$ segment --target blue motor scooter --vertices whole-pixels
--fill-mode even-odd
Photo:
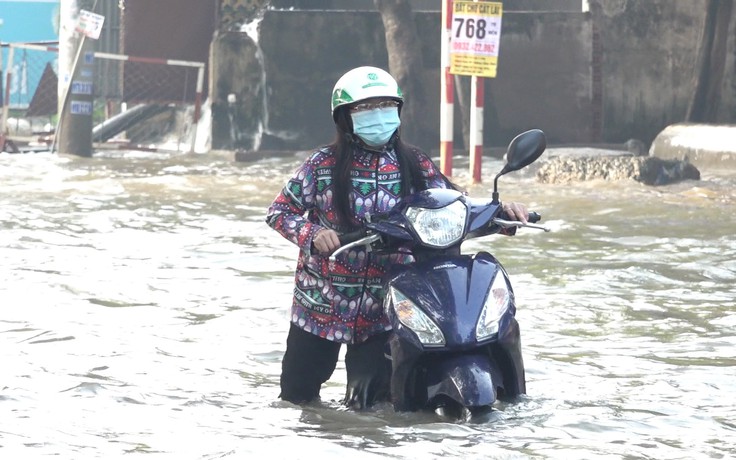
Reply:
[[[391,396],[395,409],[401,411],[431,410],[457,419],[488,412],[498,398],[508,399],[527,392],[514,294],[508,275],[499,261],[490,253],[461,254],[461,243],[466,240],[524,227],[547,229],[533,224],[541,219],[537,213],[530,213],[529,223],[509,220],[502,210],[497,188],[499,176],[525,167],[535,161],[546,149],[546,138],[541,130],[531,130],[518,135],[509,145],[506,155],[506,164],[494,179],[494,188],[491,200],[471,198],[453,189],[429,189],[408,196],[388,214],[375,217],[360,231],[340,236],[342,246],[333,256],[359,245],[368,245],[372,251],[391,252],[410,250],[415,260],[412,264],[398,266],[388,273],[385,283],[387,297],[383,305],[394,329],[389,344],[392,365]]]

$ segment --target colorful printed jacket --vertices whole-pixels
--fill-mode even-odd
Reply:
[[[371,336],[391,328],[383,312],[384,292],[381,279],[392,264],[411,262],[411,256],[406,254],[374,254],[360,247],[339,255],[334,263],[330,263],[328,258],[310,251],[313,236],[323,227],[340,231],[333,205],[332,171],[335,165],[335,155],[327,147],[313,153],[295,173],[269,208],[266,220],[271,227],[300,248],[295,277],[295,285],[291,315],[291,321],[302,329],[332,341],[344,343],[359,343]],[[356,148],[354,155],[351,201],[357,221],[364,221],[367,213],[374,214],[386,212],[395,206],[400,199],[401,175],[396,154],[391,148],[380,153]],[[415,151],[428,188],[447,188],[446,181],[424,152]]]

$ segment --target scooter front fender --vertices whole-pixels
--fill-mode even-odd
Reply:
[[[443,360],[439,360],[427,366],[427,378],[426,376],[428,403],[446,396],[466,408],[489,406],[497,400],[497,387],[503,386],[503,379],[499,369],[488,355],[478,354],[464,354],[462,355],[454,355]]]

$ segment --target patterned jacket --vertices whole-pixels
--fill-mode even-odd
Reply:
[[[315,152],[299,167],[269,208],[266,223],[300,248],[295,276],[295,286],[290,320],[302,329],[332,341],[344,343],[359,343],[371,336],[391,328],[383,311],[384,290],[382,284],[384,274],[392,264],[411,262],[412,258],[406,254],[376,254],[359,247],[339,255],[333,264],[327,258],[310,251],[312,240],[317,231],[325,227],[341,232],[333,205],[332,171],[335,165],[336,155],[326,147]],[[401,196],[401,174],[397,157],[392,147],[380,152],[366,150],[356,147],[352,169],[352,189],[350,198],[357,221],[364,222],[367,212],[372,215],[387,212],[397,204]],[[447,188],[446,182],[433,163],[422,151],[415,150],[427,188]]]

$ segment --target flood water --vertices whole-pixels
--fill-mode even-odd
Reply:
[[[297,156],[246,164],[223,157],[117,152],[88,159],[47,154],[0,155],[0,458],[103,459],[141,457],[152,459],[284,458],[493,459],[724,459],[736,457],[736,177],[703,172],[704,180],[652,188],[632,181],[558,185],[538,184],[530,174],[516,173],[501,179],[501,199],[522,201],[541,214],[552,233],[521,229],[515,237],[494,236],[466,245],[466,250],[492,250],[505,265],[515,286],[529,393],[516,402],[499,404],[491,419],[480,423],[446,421],[433,414],[395,413],[389,406],[358,413],[340,408],[345,377],[342,363],[323,389],[321,402],[301,407],[277,400],[280,363],[287,331],[296,248],[264,225],[265,209],[301,159]],[[489,195],[490,175],[501,163],[486,158],[484,185],[471,187],[471,195]],[[458,183],[468,182],[462,168],[455,173]]]

